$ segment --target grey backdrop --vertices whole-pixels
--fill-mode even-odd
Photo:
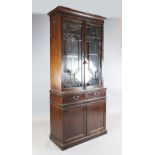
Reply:
[[[32,72],[33,70],[32,76],[33,74],[32,81],[33,83],[32,88],[32,92],[33,94],[32,99],[33,107],[32,105],[33,112],[33,116],[38,115],[44,115],[49,114],[49,100],[50,78],[50,59],[49,61],[50,55],[50,38],[49,21],[49,17],[46,15],[33,14],[32,19],[32,42],[33,40],[32,47]],[[121,92],[121,45],[122,35],[121,18],[110,18],[105,20],[104,31],[104,64],[103,69],[104,73],[103,74],[105,87],[107,88],[107,109],[108,113],[115,112],[121,113],[121,97],[122,99]]]
[[[122,8],[121,10],[122,4],[122,0],[32,0],[32,11],[33,13],[46,14],[53,9],[58,6],[64,6],[69,7],[73,9],[82,11],[103,16],[110,18],[115,18],[113,17],[121,18],[122,14]]]
[[[47,15],[33,15],[32,18],[32,106],[33,114],[45,114],[49,112],[49,98],[50,80],[50,64],[49,66],[50,60],[50,36],[49,23],[49,19]]]

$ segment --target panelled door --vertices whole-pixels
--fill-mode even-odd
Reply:
[[[91,105],[88,105],[87,108],[87,135],[91,135],[99,132],[105,129],[105,124],[106,114],[105,116],[106,112],[106,106],[105,101],[96,101],[96,103]]]
[[[93,101],[96,102],[89,105],[80,107],[78,107],[67,109],[64,112],[64,136],[65,134],[64,141],[67,143],[74,141],[77,139],[87,136],[92,135],[98,133],[102,131],[106,128],[105,121],[106,123],[106,105],[105,101],[101,100],[99,101]]]
[[[67,109],[64,112],[64,136],[65,134],[64,139],[64,141],[67,143],[74,141],[77,139],[81,138],[86,136],[86,110],[85,106],[83,107],[79,107]]]

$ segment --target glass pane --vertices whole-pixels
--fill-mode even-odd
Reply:
[[[87,51],[88,57],[87,55],[88,62],[89,63],[85,64],[86,70],[86,77],[85,75],[86,84],[87,86],[96,85],[101,85],[102,83],[102,78],[101,63],[102,45],[102,28],[97,26],[91,25],[87,25]]]
[[[65,22],[63,24],[63,39],[64,57],[64,67],[63,72],[64,70],[64,88],[79,87],[83,86],[82,85],[82,78],[81,68],[82,70],[81,61],[82,55],[81,50],[82,46],[81,30],[81,24],[77,23]]]

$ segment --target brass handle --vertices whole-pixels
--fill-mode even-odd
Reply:
[[[75,101],[79,99],[79,96],[73,96],[73,98]]]
[[[99,96],[99,92],[95,92],[94,94],[95,96]]]

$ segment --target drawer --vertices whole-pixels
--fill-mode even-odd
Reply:
[[[102,90],[95,90],[97,91],[89,92],[85,94],[87,99],[91,99],[100,98],[106,96],[106,91]]]
[[[106,95],[106,91],[102,89],[98,90],[86,92],[81,93],[77,94],[77,93],[73,95],[74,94],[70,95],[64,95],[63,98],[63,103],[66,104],[72,103],[86,101],[86,100],[90,100],[93,99],[91,100],[95,99],[94,100],[98,98],[105,97]]]
[[[65,104],[77,102],[81,101],[85,99],[85,95],[83,92],[82,94],[68,95],[63,96],[63,103]]]

